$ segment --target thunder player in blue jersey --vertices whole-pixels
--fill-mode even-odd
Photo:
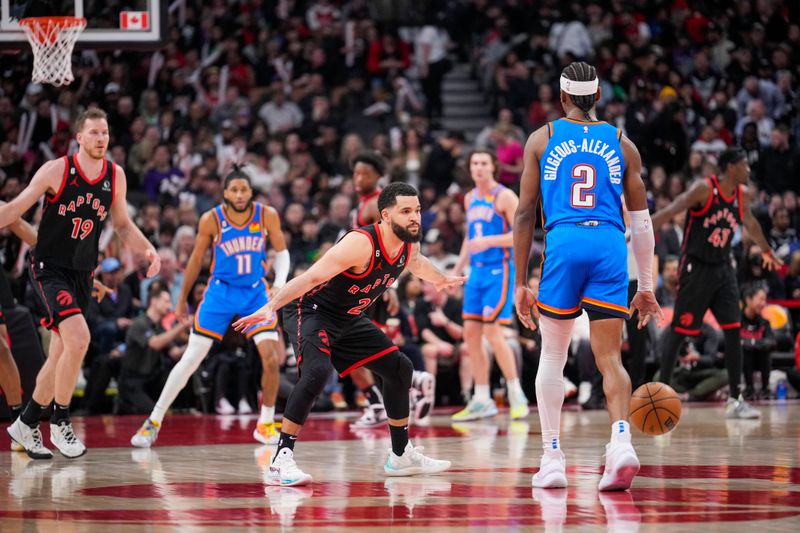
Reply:
[[[489,391],[490,367],[482,337],[487,338],[507,383],[511,419],[523,418],[529,414],[528,401],[521,388],[514,356],[504,337],[503,326],[511,323],[513,308],[512,302],[514,271],[511,261],[512,223],[518,202],[516,194],[498,183],[495,178],[499,169],[494,154],[485,150],[475,150],[468,157],[469,172],[476,186],[466,196],[464,201],[468,228],[459,259],[452,274],[460,276],[468,260],[470,265],[469,277],[464,289],[463,316],[463,335],[468,351],[475,384],[475,391],[467,406],[452,416],[453,421],[468,421],[496,415],[498,411]]]
[[[560,414],[564,396],[563,372],[575,317],[587,310],[590,320],[590,342],[601,374],[612,426],[611,441],[606,447],[605,470],[598,487],[600,491],[628,489],[639,468],[639,460],[632,446],[628,417],[632,384],[621,362],[620,350],[623,323],[628,316],[625,225],[622,214],[621,197],[623,193],[630,211],[632,247],[638,267],[638,291],[631,302],[631,311],[639,310],[639,328],[661,312],[653,293],[652,266],[654,239],[641,173],[641,158],[634,144],[614,126],[597,120],[595,106],[601,95],[595,68],[583,62],[574,62],[563,69],[560,81],[560,99],[567,118],[549,123],[532,134],[526,143],[519,205],[513,230],[517,284],[515,303],[519,319],[530,328],[535,327],[531,314],[538,318],[542,336],[541,356],[536,381],[536,391],[544,449],[540,468],[531,481],[535,488],[566,488],[565,458],[559,440]],[[525,286],[533,233],[537,200],[541,206],[545,240],[541,279],[538,297]]]
[[[275,209],[253,201],[253,193],[249,177],[237,167],[226,176],[224,183],[224,203],[203,214],[199,222],[197,239],[186,269],[180,299],[176,308],[178,318],[186,317],[187,297],[199,273],[206,250],[213,245],[213,259],[210,279],[202,302],[197,311],[186,351],[170,373],[163,390],[150,416],[131,440],[132,446],[148,448],[155,442],[166,412],[206,356],[214,341],[221,341],[232,320],[237,316],[249,315],[267,303],[265,237],[277,252],[275,263],[275,287],[279,288],[286,283],[290,263],[278,215]],[[263,364],[261,415],[253,434],[255,439],[265,444],[277,443],[279,424],[274,423],[274,412],[279,380],[277,317],[273,316],[270,320],[256,324],[246,330],[246,337],[254,340]]]

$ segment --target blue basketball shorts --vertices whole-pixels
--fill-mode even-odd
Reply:
[[[538,297],[538,308],[541,314],[555,319],[564,319],[578,317],[584,308],[615,317],[628,319],[628,292],[627,251],[624,233],[617,228],[602,222],[597,226],[584,226],[566,223],[556,226],[546,233],[542,267],[542,275]]]
[[[488,323],[496,322],[505,325],[510,324],[513,312],[514,272],[513,262],[505,260],[500,263],[482,266],[472,266],[464,291],[464,295],[462,315],[463,320],[473,320]]]
[[[195,333],[220,341],[234,318],[246,316],[255,312],[268,302],[267,287],[263,280],[259,280],[252,286],[240,286],[232,285],[211,277],[202,301],[196,313],[193,330]],[[273,316],[271,320],[254,325],[245,332],[248,339],[261,332],[277,332],[277,316]]]

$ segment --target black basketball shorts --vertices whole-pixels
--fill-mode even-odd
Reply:
[[[33,260],[29,269],[39,312],[44,317],[41,322],[44,327],[58,331],[58,325],[64,320],[77,314],[86,314],[90,303],[93,281],[93,273],[89,271],[79,271],[40,261]]]
[[[734,329],[740,327],[739,291],[735,273],[731,265],[727,263],[713,265],[684,257],[681,262],[681,268],[679,276],[679,288],[672,321],[672,327],[675,332],[691,336],[699,335],[705,312],[710,309],[722,329]]]
[[[298,367],[302,373],[302,360],[314,357],[324,357],[329,359],[339,375],[343,377],[363,365],[398,350],[397,346],[389,339],[383,331],[364,315],[354,318],[338,319],[295,301],[287,305],[283,310],[284,328],[294,348],[298,361]]]

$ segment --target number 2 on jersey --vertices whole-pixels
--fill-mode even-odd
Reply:
[[[573,179],[581,180],[573,183],[571,189],[570,202],[572,207],[579,208],[595,208],[595,193],[587,192],[592,190],[595,186],[596,172],[594,167],[584,163],[573,166],[572,175]]]
[[[252,270],[252,256],[249,254],[240,254],[235,256],[237,261],[237,274],[241,275],[250,274]]]
[[[89,219],[84,219],[77,217],[72,219],[73,229],[71,235],[71,239],[77,239],[84,240],[91,232],[93,228],[94,224],[93,220]]]

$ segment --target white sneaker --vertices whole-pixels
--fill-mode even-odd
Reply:
[[[374,428],[381,426],[387,422],[388,418],[384,406],[381,404],[371,404],[366,407],[361,417],[350,425],[351,428],[356,429]]]
[[[217,403],[215,407],[216,413],[220,415],[231,415],[236,413],[236,410],[224,396]]]
[[[135,435],[130,440],[132,446],[139,448],[150,448],[156,440],[160,429],[160,424],[155,424],[148,418],[139,429]]]
[[[265,482],[268,485],[288,487],[288,486],[294,486],[306,485],[312,482],[312,476],[300,470],[293,458],[293,451],[288,448],[282,448],[278,453],[266,471]]]
[[[639,472],[640,464],[636,452],[630,442],[609,442],[606,446],[606,455],[605,469],[602,477],[598,485],[598,490],[603,491],[625,490],[629,489],[635,476]]]
[[[468,421],[491,417],[498,414],[498,410],[493,398],[485,401],[480,401],[473,397],[469,402],[464,409],[455,413],[450,417],[454,421]]]
[[[587,402],[591,396],[592,386],[591,382],[584,381],[579,384],[578,389],[578,396],[577,401],[579,405],[581,405]]]
[[[7,428],[7,431],[12,440],[23,447],[28,456],[33,459],[52,459],[53,453],[43,445],[43,438],[39,427],[31,428],[22,422],[20,418],[17,418],[12,425]]]
[[[12,440],[10,444],[10,451],[15,452],[24,452],[25,450],[24,446],[23,446]]]
[[[241,414],[252,414],[253,410],[248,401],[244,398],[242,398],[239,403],[238,408],[238,413]]]
[[[758,419],[761,417],[761,413],[752,407],[745,401],[741,395],[739,395],[738,399],[730,398],[728,399],[726,407],[726,418],[731,419]]]
[[[577,394],[578,390],[577,386],[570,380],[566,377],[564,377],[564,398],[566,399],[571,398]]]
[[[71,422],[60,424],[50,424],[51,437],[50,438],[51,442],[59,451],[64,457],[71,458],[76,458],[85,454],[87,450],[85,445],[81,441],[74,433]]]
[[[547,450],[541,458],[539,471],[532,477],[532,486],[535,488],[542,488],[546,489],[567,487],[565,456],[561,449]]]
[[[410,411],[412,419],[417,423],[427,417],[433,408],[435,401],[435,376],[431,373],[420,371],[414,371],[412,379],[412,387],[409,394],[410,402]]]
[[[450,468],[452,462],[444,460],[436,460],[428,457],[422,454],[423,447],[414,447],[409,440],[402,456],[397,456],[390,448],[388,457],[384,467],[385,475],[393,477],[398,476],[408,476],[420,474],[431,474],[441,472]]]

